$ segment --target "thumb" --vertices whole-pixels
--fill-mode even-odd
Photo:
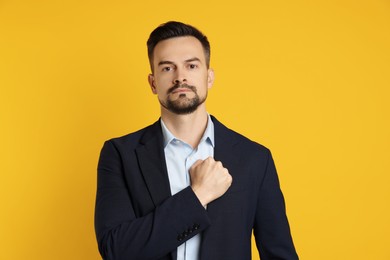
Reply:
[[[203,160],[199,159],[190,167],[190,172],[192,170],[203,162]]]

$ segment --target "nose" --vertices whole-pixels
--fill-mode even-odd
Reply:
[[[183,70],[177,69],[173,79],[173,84],[179,84],[186,83],[187,81],[185,73],[184,74]]]

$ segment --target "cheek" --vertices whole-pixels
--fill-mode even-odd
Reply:
[[[155,82],[157,87],[161,89],[166,88],[171,86],[171,79],[169,77],[165,76],[166,77],[159,77]]]

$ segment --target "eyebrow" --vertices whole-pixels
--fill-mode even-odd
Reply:
[[[184,61],[188,63],[189,62],[191,62],[196,61],[201,62],[199,58],[195,57],[187,60]]]
[[[174,65],[175,63],[171,61],[160,61],[158,64],[158,66],[169,64],[170,65]],[[187,63],[195,61],[201,62],[201,60],[199,58],[195,57],[193,58],[191,58],[184,61]]]
[[[167,64],[171,64],[169,65],[175,64],[171,61],[161,61],[158,63],[158,67],[159,66]]]

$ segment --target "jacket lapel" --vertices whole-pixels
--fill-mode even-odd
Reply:
[[[159,120],[147,129],[141,138],[140,143],[141,144],[136,150],[138,160],[141,171],[155,206],[159,205],[167,198],[172,195],[171,194],[163,147],[163,139],[160,122]]]
[[[217,161],[221,161],[224,167],[228,169],[233,178],[233,182],[232,185],[227,192],[234,187],[235,176],[238,172],[238,158],[239,157],[235,156],[235,151],[234,147],[237,142],[235,134],[218,121],[215,117],[211,116],[214,126],[215,137],[214,158]],[[207,258],[210,251],[214,240],[211,236],[213,223],[217,226],[218,219],[221,215],[221,208],[223,211],[223,206],[218,199],[207,205],[207,211],[212,223],[212,226],[205,230],[202,235],[201,258]]]
[[[217,161],[221,161],[223,164],[229,171],[235,169],[238,163],[238,158],[234,154],[234,146],[237,142],[234,134],[231,133],[233,132],[219,122],[215,117],[211,116],[214,126],[215,138],[214,159]]]

